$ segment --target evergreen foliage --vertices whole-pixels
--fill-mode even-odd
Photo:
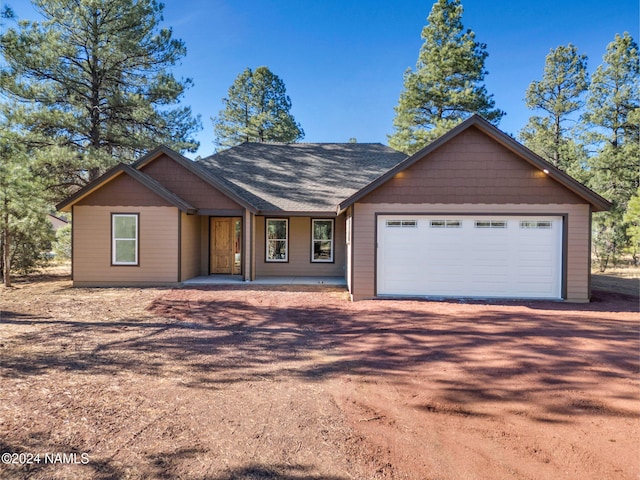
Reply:
[[[37,173],[48,178],[53,186],[60,187],[60,196],[94,179],[117,161],[129,162],[161,142],[179,150],[195,150],[198,144],[190,137],[199,127],[199,120],[193,118],[190,107],[175,107],[192,80],[177,80],[169,70],[187,53],[184,42],[173,38],[170,29],[160,27],[163,5],[154,0],[32,0],[44,21],[21,21],[0,35],[0,50],[7,66],[0,74],[0,89],[8,100],[1,104],[0,114],[17,130],[24,134],[23,141],[29,146]]]
[[[290,111],[292,104],[290,99],[287,95],[284,82],[264,65],[253,70],[248,68],[238,75],[228,92],[228,96],[223,99],[224,107],[213,120],[216,144],[222,147],[230,147],[245,142],[295,142],[304,138],[304,133],[299,123],[296,122]]]
[[[62,260],[67,260],[71,259],[71,255],[72,253],[71,249],[72,245],[71,239],[72,229],[71,225],[65,225],[57,230],[55,233],[55,240],[53,244],[53,251],[55,255],[55,259],[59,261]]]
[[[35,176],[29,165],[29,158],[17,134],[6,128],[0,128],[0,272],[5,286],[10,286],[12,272],[27,273],[35,268],[46,264],[54,234],[50,223],[47,218],[48,204],[41,194],[45,184],[41,177]]]
[[[623,220],[627,226],[627,235],[629,239],[628,251],[631,253],[635,265],[640,265],[640,187],[628,202],[627,209],[624,215]]]
[[[588,159],[588,170],[590,174],[589,185],[615,204],[610,212],[600,213],[594,217],[594,249],[603,270],[611,261],[615,264],[621,253],[629,247],[629,239],[627,230],[629,219],[625,220],[625,214],[630,200],[640,186],[640,58],[637,44],[627,32],[622,35],[616,35],[614,40],[608,46],[601,65],[597,69],[592,78],[584,116],[585,123],[589,130],[589,138],[597,148],[597,153]]]
[[[530,117],[529,122],[519,134],[525,145],[562,170],[578,176],[586,158],[586,152],[575,142],[573,129],[565,125],[571,120],[571,115],[580,110],[584,103],[582,98],[588,87],[587,56],[578,53],[577,47],[570,44],[566,46],[559,46],[547,55],[542,79],[531,83],[527,90],[525,100],[528,108],[542,110],[547,115]]]
[[[495,104],[483,83],[486,74],[485,61],[488,55],[485,44],[477,42],[473,31],[464,28],[462,21],[463,7],[460,0],[438,0],[433,6],[422,32],[423,45],[420,50],[415,70],[408,69],[404,75],[404,89],[395,108],[394,133],[389,136],[389,146],[409,154],[419,150],[469,116],[476,112],[497,125],[505,112],[494,108]]]

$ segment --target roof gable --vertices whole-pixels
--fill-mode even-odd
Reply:
[[[82,204],[83,201],[94,194],[99,193],[102,188],[114,181],[122,181],[125,177],[130,180],[124,182],[129,185],[132,181],[143,187],[161,200],[166,205],[172,205],[184,212],[191,214],[196,213],[197,209],[193,206],[178,196],[168,190],[154,179],[146,175],[142,172],[138,171],[127,165],[121,163],[112,168],[100,177],[79,190],[74,194],[56,205],[56,209],[62,211],[70,211],[72,206],[76,204]],[[99,198],[99,202],[103,204],[109,201],[105,200],[112,194],[108,194]],[[120,204],[115,199],[113,204]]]
[[[543,172],[522,160],[515,154],[494,140],[475,128],[469,128],[432,152],[422,160],[414,163],[377,188],[360,199],[360,203],[457,204],[583,204],[584,200],[558,183]]]
[[[150,162],[140,167],[140,171],[153,178],[168,189],[195,206],[199,209],[244,209],[245,207],[220,190],[201,178],[201,176],[194,173],[164,153]]]
[[[362,201],[377,189],[388,183],[394,188],[404,173],[419,168],[417,164],[427,162],[422,167],[430,171],[421,184],[423,190],[429,186],[426,182],[435,181],[430,192],[439,203],[448,203],[445,199],[448,195],[459,195],[455,203],[493,203],[497,194],[494,187],[501,186],[500,178],[504,169],[511,172],[520,170],[519,178],[509,185],[519,189],[521,194],[529,194],[527,201],[549,194],[568,203],[577,203],[576,200],[591,204],[595,211],[608,210],[612,204],[534,153],[489,123],[478,115],[474,115],[398,165],[391,169],[338,205],[340,212],[357,201]],[[442,153],[459,143],[471,128],[494,142],[484,142],[488,150],[483,152],[484,146],[480,145],[476,138],[472,145],[458,147],[455,152],[446,152],[451,163],[449,172],[444,175],[456,181],[448,186],[438,182],[440,167],[437,163]],[[511,153],[511,159],[501,158],[496,159],[495,144],[503,150]],[[404,185],[402,202],[411,203],[406,197],[412,192]],[[464,193],[468,194],[470,198],[462,199]],[[478,162],[470,162],[471,157]],[[369,196],[368,201],[376,200]]]
[[[203,183],[208,185],[235,203],[255,213],[257,212],[255,205],[229,186],[228,182],[222,177],[213,174],[196,162],[192,161],[164,145],[161,145],[131,165],[136,169],[147,172],[151,176],[155,177],[169,188],[186,197],[194,197],[188,199],[201,208],[205,208],[209,205],[203,205],[197,204],[206,198],[206,187],[203,187]],[[160,172],[160,168],[154,168],[153,162],[165,162],[168,158],[188,173],[173,170],[180,178],[172,178]],[[223,199],[214,193],[215,201]],[[192,182],[191,186],[186,184],[189,177]],[[235,205],[225,205],[225,208],[237,206]]]

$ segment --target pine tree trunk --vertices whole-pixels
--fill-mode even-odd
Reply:
[[[3,284],[6,288],[11,286],[10,269],[10,245],[9,222],[9,217],[8,212],[6,212],[3,219],[3,273]]]

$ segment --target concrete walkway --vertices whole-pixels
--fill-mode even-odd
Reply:
[[[261,277],[253,281],[243,281],[241,275],[209,275],[207,276],[199,276],[182,282],[182,285],[187,286],[219,285],[240,284],[263,285],[317,285],[346,286],[346,280],[342,277],[325,277],[303,276],[269,276]]]

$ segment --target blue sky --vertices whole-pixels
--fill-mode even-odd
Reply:
[[[165,0],[164,25],[173,28],[174,36],[185,41],[189,53],[174,71],[177,77],[191,77],[195,83],[183,100],[202,118],[203,130],[196,136],[201,144],[198,154],[205,155],[214,152],[212,118],[222,107],[221,100],[237,75],[247,67],[267,66],[284,81],[293,104],[292,112],[305,131],[305,142],[346,142],[352,136],[360,142],[387,142],[402,84],[403,71],[414,66],[422,40],[420,35],[433,2],[413,0],[315,0]],[[464,26],[475,31],[477,40],[488,45],[486,88],[493,96],[497,107],[507,112],[499,127],[508,133],[517,134],[533,113],[525,107],[523,100],[526,88],[532,80],[540,79],[546,54],[555,47],[572,43],[589,58],[590,73],[600,64],[607,45],[617,33],[628,31],[638,42],[640,19],[638,0],[464,0]],[[21,18],[32,18],[28,0],[0,0],[11,5]]]

